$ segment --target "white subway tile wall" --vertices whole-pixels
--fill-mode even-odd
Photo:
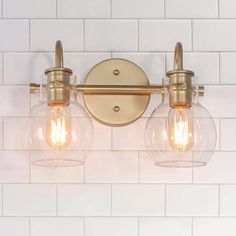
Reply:
[[[0,0],[0,236],[39,236],[43,235],[74,236],[174,236],[223,236],[236,236],[236,211],[236,78],[234,70],[236,63],[236,0],[20,0]],[[57,39],[62,40],[65,52],[64,57],[65,66],[72,68],[81,83],[89,70],[97,63],[105,59],[121,57],[135,62],[144,70],[152,84],[161,83],[166,71],[173,68],[173,50],[177,41],[182,41],[184,49],[184,64],[186,69],[194,70],[200,84],[206,84],[205,95],[199,100],[210,112],[216,123],[218,138],[216,151],[207,166],[200,168],[182,168],[174,169],[155,166],[145,151],[144,134],[146,122],[152,111],[161,101],[161,95],[152,96],[149,107],[141,119],[128,126],[111,128],[94,121],[94,144],[84,166],[64,168],[45,168],[33,166],[30,161],[31,155],[25,148],[24,131],[30,109],[30,103],[34,104],[37,96],[29,96],[28,82],[40,82],[45,69],[54,65],[54,44]]]

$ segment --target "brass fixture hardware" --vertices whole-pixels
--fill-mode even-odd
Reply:
[[[58,105],[62,105],[66,106],[69,105],[70,99],[70,77],[73,73],[71,69],[63,67],[63,50],[61,41],[57,41],[56,43],[55,50],[55,67],[50,68],[45,70],[45,74],[47,77],[47,93],[48,105],[52,106],[56,104]]]
[[[156,165],[167,166],[186,167],[201,166],[206,164],[213,152],[216,141],[216,131],[213,119],[208,112],[193,96],[204,96],[204,87],[193,84],[194,71],[183,69],[183,51],[181,43],[177,43],[175,49],[173,70],[167,72],[162,85],[150,85],[146,74],[139,66],[128,60],[117,58],[105,60],[94,66],[88,73],[83,84],[74,84],[70,81],[72,70],[63,66],[63,50],[61,42],[57,40],[55,51],[55,66],[44,71],[47,79],[45,84],[39,85],[34,83],[30,84],[30,93],[34,94],[38,91],[46,91],[47,101],[43,100],[39,105],[31,109],[30,141],[33,147],[38,147],[42,149],[42,155],[34,163],[49,166],[63,166],[83,164],[84,158],[78,160],[74,155],[70,156],[74,151],[83,150],[90,151],[93,131],[92,124],[89,117],[81,105],[76,101],[69,99],[72,91],[75,95],[83,93],[84,104],[91,116],[103,124],[111,126],[125,126],[140,118],[147,108],[152,94],[162,94],[162,102],[152,113],[147,122],[145,133],[145,142],[146,148]],[[48,149],[54,153],[61,153],[56,158],[47,153]],[[39,115],[45,117],[39,120]],[[70,155],[66,151],[72,151]]]
[[[44,70],[47,77],[47,83],[46,87],[48,104],[52,106],[56,104],[67,106],[70,100],[70,92],[72,89],[76,93],[80,92],[83,93],[84,102],[87,109],[95,119],[102,123],[112,126],[122,126],[133,122],[141,116],[148,106],[151,94],[157,93],[162,95],[165,89],[164,85],[150,85],[147,76],[141,68],[132,62],[127,60],[118,58],[105,60],[99,63],[92,68],[87,75],[84,84],[71,85],[69,79],[72,73],[71,69],[63,67],[63,51],[61,42],[57,40],[55,50],[55,67]],[[175,48],[174,69],[166,73],[170,80],[168,88],[170,94],[169,99],[171,107],[191,107],[192,101],[192,95],[198,93],[199,97],[204,95],[204,86],[199,86],[197,92],[195,86],[192,85],[192,79],[194,72],[183,69],[183,53],[181,43],[177,43]],[[36,93],[41,87],[33,82],[30,86],[30,93]]]
[[[192,97],[193,93],[192,78],[194,76],[194,72],[189,70],[184,70],[183,67],[183,52],[182,45],[179,41],[176,45],[175,49],[174,60],[174,69],[172,70],[167,72],[166,74],[169,78],[169,95],[170,93],[169,100],[170,106],[174,108],[181,107],[191,107],[192,105]]]

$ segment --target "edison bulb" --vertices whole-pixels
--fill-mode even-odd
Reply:
[[[169,167],[192,167],[203,166],[207,163],[214,152],[217,136],[214,121],[208,111],[197,101],[193,101],[191,108],[181,108],[175,109],[170,107],[168,90],[165,90],[162,102],[153,112],[148,121],[146,126],[145,137],[146,150],[153,161],[155,165]]]
[[[194,141],[194,131],[193,116],[193,112],[191,108],[171,108],[169,112],[168,119],[168,136],[170,145],[174,150],[179,151],[187,151],[191,149],[193,145]]]
[[[69,107],[61,106],[52,106],[54,107],[49,107],[49,108],[46,115],[46,129],[47,141],[50,146],[54,149],[61,149],[65,148],[70,144],[71,138],[71,113]]]

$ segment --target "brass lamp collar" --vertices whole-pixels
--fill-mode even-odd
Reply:
[[[190,108],[192,105],[193,90],[192,81],[192,77],[194,76],[194,72],[189,70],[184,70],[183,67],[183,50],[182,45],[179,41],[178,43],[176,43],[174,58],[174,70],[169,71],[165,74],[169,77],[169,101],[170,107],[175,108]]]
[[[47,95],[48,105],[51,106],[59,105],[60,106],[65,106],[69,105],[70,101],[70,77],[73,73],[72,70],[63,66],[63,49],[61,41],[56,41],[55,50],[55,67],[50,68],[45,70],[45,74],[47,77]]]

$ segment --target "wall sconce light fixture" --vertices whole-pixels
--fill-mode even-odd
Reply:
[[[46,166],[64,166],[82,164],[83,160],[77,158],[82,150],[88,151],[91,146],[93,132],[91,122],[82,106],[77,103],[77,93],[82,92],[86,108],[94,118],[105,125],[114,126],[121,126],[129,124],[141,117],[148,105],[152,93],[158,93],[162,95],[162,102],[153,112],[147,123],[145,139],[147,151],[153,159],[156,165],[172,167],[189,167],[205,165],[213,153],[216,142],[216,129],[213,120],[207,110],[198,103],[198,96],[204,96],[204,87],[195,85],[194,72],[183,69],[183,59],[181,42],[176,44],[174,60],[174,70],[168,71],[162,85],[150,85],[147,76],[141,68],[128,60],[120,59],[111,59],[103,61],[92,68],[86,78],[84,84],[76,84],[71,82],[72,70],[63,67],[63,54],[61,42],[57,40],[56,47],[56,67],[45,70],[46,81],[40,85],[31,83],[30,88],[31,93],[40,92],[47,95],[47,99],[42,101],[31,110],[30,129],[28,139],[33,149],[41,151],[41,155],[34,160],[34,164]]]

